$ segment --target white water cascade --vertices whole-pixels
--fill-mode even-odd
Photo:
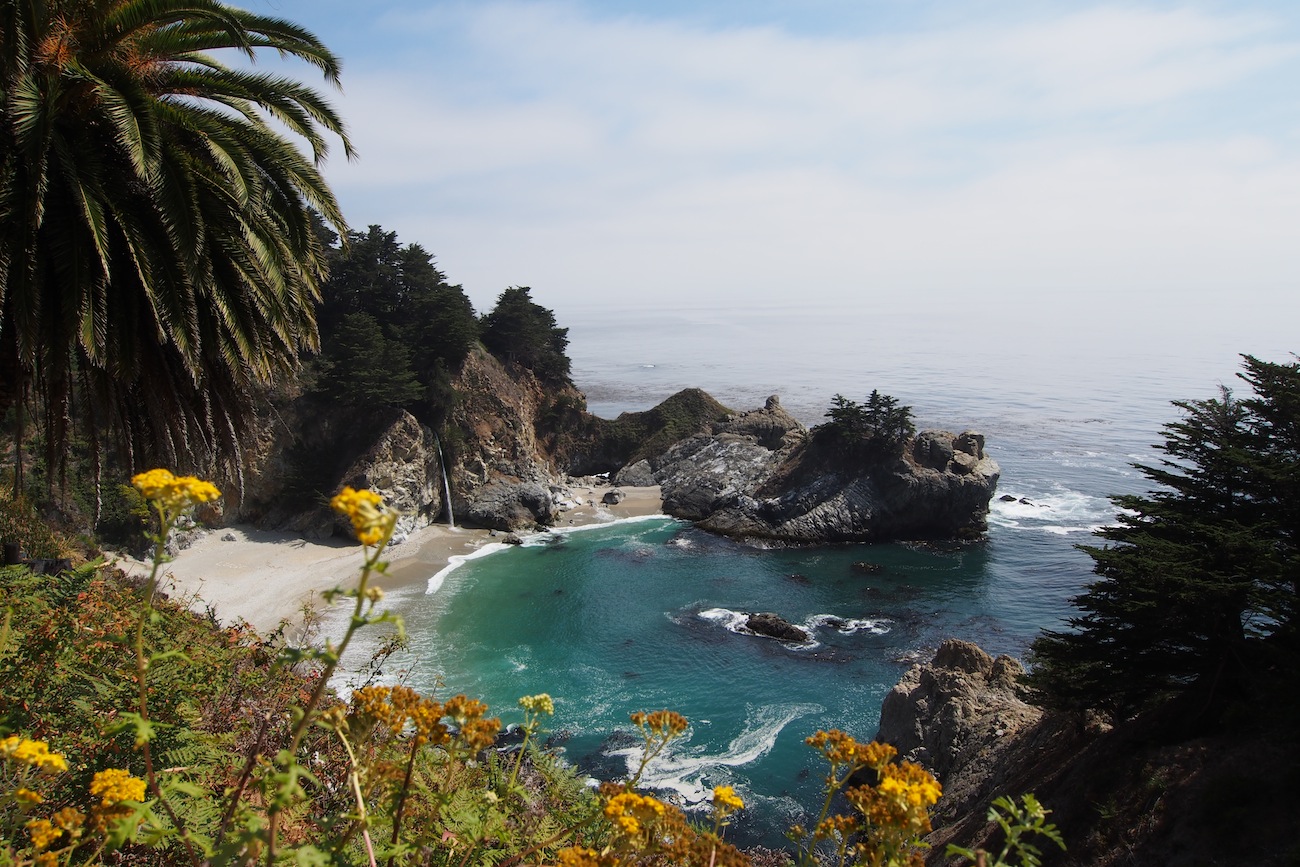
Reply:
[[[455,530],[455,525],[449,478],[442,451],[439,438],[435,434],[435,443],[439,458],[439,463],[442,474],[445,495],[444,500],[448,519],[448,523],[451,528]]]

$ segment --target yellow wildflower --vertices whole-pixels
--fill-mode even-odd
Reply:
[[[81,827],[85,821],[85,817],[81,812],[74,808],[70,807],[65,807],[56,812],[52,818],[55,825],[72,834],[77,836]]]
[[[665,814],[665,805],[651,796],[645,796],[632,792],[624,792],[611,797],[604,809],[604,816],[626,836],[637,836],[642,828]]]
[[[134,777],[128,771],[117,769],[108,769],[96,773],[89,787],[90,794],[100,798],[103,806],[110,807],[124,801],[132,801],[139,802],[144,800],[146,785],[145,781]]]
[[[587,847],[574,846],[561,849],[556,856],[556,860],[559,867],[605,867],[616,862],[618,860],[609,854],[604,855],[600,854],[595,850]]]
[[[716,786],[713,791],[713,802],[716,807],[727,812],[743,809],[744,805],[743,800],[735,794],[733,786]]]
[[[62,835],[63,831],[54,827],[48,819],[34,819],[27,822],[25,826],[30,836],[34,850],[40,851],[46,849]]]
[[[68,769],[66,761],[62,755],[50,751],[47,744],[42,741],[27,739],[13,735],[0,740],[0,756],[17,762],[38,768],[42,773],[51,774],[63,772]]]
[[[20,804],[25,805],[35,805],[43,802],[44,798],[38,793],[30,789],[24,787],[20,787],[15,790],[14,795],[15,800]]]
[[[192,506],[218,499],[222,493],[211,483],[192,476],[175,476],[171,471],[159,468],[135,475],[132,479],[132,484],[148,499],[155,501],[166,512],[174,515]]]
[[[630,719],[648,735],[655,735],[667,739],[675,737],[685,731],[689,726],[688,720],[679,713],[668,710],[660,710],[652,712],[637,712],[630,715]]]
[[[385,506],[380,495],[370,490],[356,490],[346,486],[339,494],[332,498],[331,503],[332,508],[350,519],[358,539],[364,546],[379,545],[390,539],[400,513]]]
[[[552,715],[554,714],[554,705],[552,697],[549,694],[543,693],[541,694],[521,697],[518,701],[519,705],[525,710],[534,713]]]

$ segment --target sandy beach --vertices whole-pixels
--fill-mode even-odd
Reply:
[[[322,606],[321,592],[353,582],[363,561],[360,545],[340,538],[314,542],[294,535],[236,525],[208,531],[166,565],[163,590],[170,595],[186,599],[194,610],[212,609],[221,622],[232,623],[242,619],[262,632],[276,628],[284,620],[297,623],[306,609]],[[447,566],[453,557],[470,554],[487,543],[503,541],[505,533],[432,524],[387,550],[388,572],[376,582],[386,590],[426,580]],[[662,502],[659,487],[619,487],[627,497],[615,506],[599,502],[609,487],[574,485],[571,493],[582,502],[559,515],[555,528],[586,525],[660,513]],[[122,556],[118,565],[130,574],[147,575],[148,564]]]

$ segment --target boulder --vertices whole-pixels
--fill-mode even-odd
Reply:
[[[602,499],[602,503],[609,505],[617,505],[625,499],[626,495],[623,491],[616,489],[612,489],[604,493]]]
[[[1035,726],[1043,716],[1042,709],[1025,702],[1019,692],[1016,679],[1025,671],[1019,662],[1008,656],[992,657],[975,644],[957,639],[944,640],[931,662],[912,666],[884,699],[877,738],[898,748],[900,757],[927,767],[945,785],[945,799],[963,801],[978,797],[997,780],[997,770],[1017,736]]]
[[[649,487],[657,484],[653,470],[648,460],[643,459],[628,465],[617,471],[611,480],[614,484],[627,487]]]
[[[511,531],[549,524],[555,520],[556,506],[547,487],[537,482],[513,482],[505,480],[497,480],[475,491],[465,511],[465,520],[477,526],[504,531]]]
[[[809,633],[801,628],[785,620],[774,613],[756,613],[748,616],[745,625],[747,629],[759,635],[780,640],[803,643],[810,639]]]

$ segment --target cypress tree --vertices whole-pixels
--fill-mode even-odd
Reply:
[[[1175,402],[1183,417],[1165,426],[1159,463],[1134,466],[1159,487],[1146,495],[1113,498],[1120,511],[1116,524],[1096,533],[1109,544],[1080,547],[1092,557],[1097,578],[1072,604],[1080,613],[1068,620],[1069,630],[1046,631],[1033,645],[1031,683],[1048,703],[1068,707],[1093,707],[1128,715],[1175,693],[1202,692],[1207,710],[1244,696],[1251,670],[1280,662],[1284,636],[1295,632],[1296,523],[1300,485],[1300,366],[1269,365],[1247,356],[1243,376],[1255,395],[1240,401],[1225,387],[1217,398]]]

